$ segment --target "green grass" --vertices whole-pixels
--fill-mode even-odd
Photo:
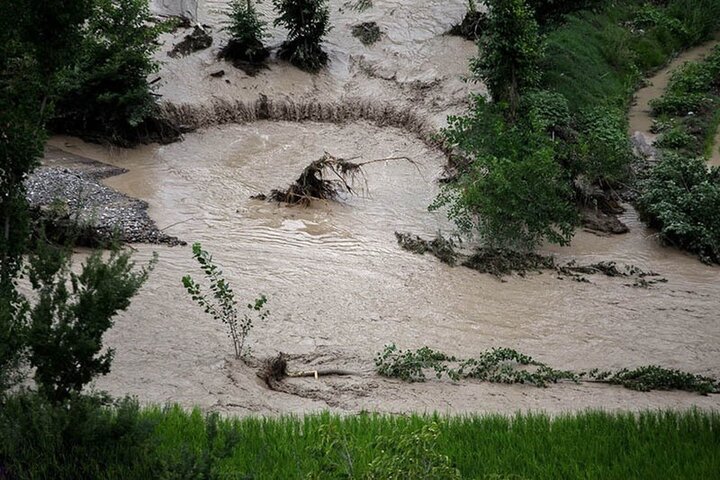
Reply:
[[[114,408],[89,409],[69,423],[58,419],[72,416],[35,407],[23,410],[14,399],[0,415],[0,474],[4,465],[11,478],[146,478],[289,479],[318,478],[390,478],[381,472],[402,470],[419,456],[458,470],[462,478],[593,479],[694,479],[715,478],[720,468],[720,414],[704,412],[645,412],[641,414],[589,412],[552,418],[545,415],[487,416],[393,416],[366,414],[343,417],[326,414],[299,417],[259,418],[223,418],[177,407],[140,409],[131,401]],[[63,444],[63,437],[74,439],[70,444]],[[452,478],[443,476],[423,478]]]
[[[547,36],[547,57],[544,68],[544,88],[563,94],[574,111],[596,106],[614,106],[627,108],[633,91],[642,76],[664,65],[677,52],[708,39],[720,26],[720,0],[669,0],[666,7],[659,7],[649,10],[640,8],[648,2],[628,0],[614,3],[598,11],[584,11],[568,16],[566,22]],[[643,14],[650,10],[654,15]]]

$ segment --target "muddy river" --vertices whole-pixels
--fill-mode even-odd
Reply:
[[[257,358],[284,352],[292,354],[291,369],[342,367],[358,372],[357,376],[287,380],[287,392],[272,392],[256,377],[253,369],[232,359],[232,349],[222,325],[207,317],[189,298],[179,281],[186,272],[198,275],[189,247],[132,245],[140,262],[159,252],[158,266],[127,312],[120,315],[106,342],[117,350],[112,372],[96,384],[114,395],[134,395],[144,402],[172,402],[232,413],[286,413],[330,409],[344,412],[377,411],[504,412],[533,409],[557,412],[590,408],[720,407],[720,396],[703,397],[679,392],[640,393],[596,384],[564,384],[545,388],[434,381],[414,385],[380,378],[373,373],[373,355],[388,343],[411,349],[426,345],[466,357],[493,346],[512,347],[560,369],[617,368],[653,363],[720,377],[720,271],[677,251],[659,246],[654,235],[639,223],[630,209],[624,219],[632,229],[628,234],[604,238],[579,230],[570,247],[545,249],[563,258],[582,261],[613,260],[658,272],[669,281],[646,289],[629,287],[623,279],[593,277],[590,284],[558,279],[549,273],[507,278],[504,282],[462,267],[452,268],[431,257],[414,255],[398,248],[393,232],[406,231],[426,236],[453,231],[443,213],[429,213],[427,207],[439,190],[437,179],[447,158],[401,120],[378,126],[381,114],[339,118],[335,109],[316,122],[252,120],[249,114],[239,124],[231,123],[231,101],[251,101],[260,93],[282,100],[282,87],[273,83],[288,66],[278,65],[252,80],[202,53],[164,65],[162,94],[183,107],[189,120],[205,113],[208,124],[179,143],[126,150],[105,148],[58,136],[49,143],[64,150],[128,169],[128,173],[105,180],[107,184],[129,195],[146,200],[159,227],[191,243],[198,240],[215,256],[242,302],[264,292],[272,315],[251,332],[250,343]],[[414,30],[392,33],[370,52],[342,44],[348,22],[340,22],[330,48],[337,54],[329,71],[311,80],[297,73],[288,89],[306,102],[326,102],[347,109],[349,98],[413,109],[437,127],[444,113],[459,110],[475,86],[462,81],[463,67],[475,50],[471,43],[441,35],[448,25],[427,19],[442,18],[449,24],[462,17],[462,2],[451,2],[453,17],[432,15],[444,2],[427,1]],[[310,208],[287,207],[250,199],[251,195],[290,184],[307,164],[327,151],[337,156],[371,159],[402,155],[410,157],[417,166],[401,161],[373,164],[367,168],[367,189],[361,196],[314,204]],[[400,2],[378,1],[365,16],[404,15]],[[215,90],[201,73],[223,67],[229,79]],[[424,56],[420,63],[401,52],[414,42],[421,42]],[[427,78],[413,73],[422,62],[437,62]],[[343,57],[350,63],[343,70],[337,66]],[[396,72],[388,78],[379,78],[377,72]],[[223,104],[227,115],[216,115]],[[369,75],[367,65],[377,66]]]

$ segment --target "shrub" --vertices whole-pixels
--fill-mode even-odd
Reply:
[[[265,35],[265,23],[259,17],[258,13],[250,0],[234,0],[230,5],[229,21],[225,29],[231,36],[229,43],[222,49],[220,56],[229,60],[259,64],[269,56],[269,50],[263,45],[262,40]]]
[[[720,212],[717,207],[720,203],[720,168],[708,169],[704,158],[686,158],[669,151],[664,153],[662,161],[652,170],[648,179],[643,182],[641,195],[638,201],[638,207],[641,214],[653,226],[659,229],[661,238],[666,242],[695,253],[704,261],[720,263]]]
[[[625,179],[628,175],[632,157],[631,146],[627,136],[627,123],[623,111],[610,107],[595,107],[583,113],[579,119],[579,131],[577,144],[575,148],[578,164],[576,166],[578,174],[582,175],[591,183],[597,182],[614,183]]]
[[[447,140],[472,156],[473,160],[469,167],[456,183],[447,185],[430,208],[448,207],[448,215],[464,232],[477,234],[488,247],[532,251],[544,241],[566,245],[572,236],[577,217],[567,176],[555,159],[554,145],[544,132],[535,131],[525,123],[513,126],[508,125],[496,107],[478,97],[475,110],[469,117],[451,117],[444,133]]]
[[[111,252],[108,260],[103,260],[101,251],[91,254],[84,263],[79,274],[71,271],[71,256],[63,249],[40,245],[29,263],[28,276],[37,298],[30,304],[27,300],[23,301],[28,323],[27,342],[29,364],[35,369],[34,377],[41,391],[49,400],[59,403],[82,391],[83,387],[99,375],[103,375],[109,372],[114,352],[111,348],[103,351],[103,335],[113,324],[113,316],[129,307],[131,299],[147,279],[150,271],[154,266],[155,259],[146,267],[136,271],[129,253],[115,250]]]
[[[252,302],[247,304],[247,308],[250,314],[245,314],[241,317],[238,311],[234,293],[228,282],[223,278],[222,271],[214,263],[211,255],[203,249],[200,243],[195,243],[192,248],[194,257],[200,266],[208,282],[212,297],[205,295],[202,291],[202,287],[188,275],[184,276],[182,280],[183,285],[196,303],[215,319],[225,324],[228,329],[228,334],[233,343],[235,358],[240,359],[249,354],[249,349],[245,345],[247,337],[253,326],[255,316],[261,321],[266,319],[270,312],[264,308],[267,301],[266,295],[261,295]]]
[[[158,457],[150,454],[153,448],[152,439],[155,423],[151,418],[142,415],[137,401],[125,399],[108,406],[106,398],[95,396],[73,396],[69,404],[57,405],[37,394],[23,392],[6,399],[0,410],[0,474],[12,479],[51,478],[57,480],[70,480],[82,478],[108,479],[119,478],[156,478],[163,466]]]
[[[571,116],[567,99],[561,94],[555,92],[543,90],[535,90],[527,93],[522,99],[522,107],[532,128],[549,133],[567,128],[571,120]]]
[[[281,47],[278,53],[279,57],[289,61],[297,67],[310,72],[317,72],[328,63],[327,53],[321,48],[321,42],[330,29],[328,24],[329,18],[329,11],[325,0],[272,0],[279,15],[273,23],[277,26],[283,26],[289,30],[288,37]]]

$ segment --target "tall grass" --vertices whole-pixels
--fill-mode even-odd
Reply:
[[[74,418],[73,432],[84,432],[88,439],[75,439],[84,447],[64,450],[60,426],[69,424],[46,419],[48,412],[20,408],[13,403],[0,414],[0,471],[12,478],[113,478],[282,479],[323,478],[368,478],[371,463],[391,444],[418,433],[427,425],[436,423],[439,434],[426,447],[435,454],[442,456],[466,478],[591,479],[714,478],[720,470],[720,414],[703,412],[654,412],[614,414],[594,411],[552,418],[541,414],[505,416],[391,416],[367,414],[343,417],[327,414],[299,417],[259,418],[230,418],[172,407],[132,408],[132,402],[120,408],[103,408]],[[18,427],[17,417],[25,417],[22,430],[9,433],[7,428]]]
[[[584,11],[568,16],[564,24],[547,35],[547,63],[543,66],[545,88],[565,95],[573,111],[599,105],[608,106],[627,107],[631,94],[642,75],[662,66],[677,52],[708,39],[720,28],[720,0],[668,0],[666,6],[654,8],[656,22],[636,24],[642,8],[647,8],[648,2],[637,0],[628,0],[620,2],[608,2],[607,7],[596,11]]]

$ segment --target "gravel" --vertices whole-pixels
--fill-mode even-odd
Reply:
[[[177,238],[163,233],[148,215],[148,204],[144,201],[127,196],[103,184],[102,179],[123,173],[127,170],[62,152],[56,149],[48,149],[44,165],[36,169],[26,181],[27,195],[30,206],[43,212],[50,210],[58,216],[71,219],[77,224],[90,227],[100,240],[106,240],[114,237],[125,243],[147,243],[176,245],[185,243]]]

